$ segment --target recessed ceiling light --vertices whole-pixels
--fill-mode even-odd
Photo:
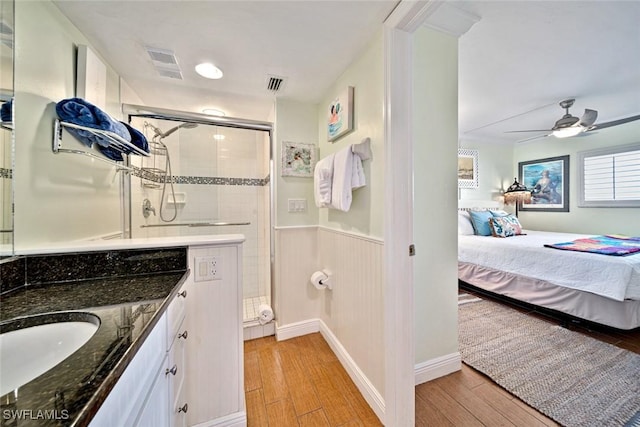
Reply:
[[[225,116],[226,114],[226,113],[220,110],[211,108],[208,108],[201,111],[205,114],[217,116]]]
[[[214,134],[213,137],[213,139],[218,140],[224,140],[225,138],[226,137],[222,134]]]
[[[219,68],[214,65],[210,63],[203,63],[196,65],[195,69],[197,73],[206,78],[213,79],[219,79],[223,77],[223,72]]]

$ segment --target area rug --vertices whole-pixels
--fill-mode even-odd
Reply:
[[[470,296],[461,296],[459,306],[459,345],[463,362],[485,374],[502,387],[531,406],[564,426],[625,426],[640,410],[640,355],[625,350],[531,316],[497,303]]]

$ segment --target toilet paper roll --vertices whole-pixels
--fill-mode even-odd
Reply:
[[[273,310],[272,309],[269,305],[265,304],[261,304],[258,309],[258,316],[259,314],[258,320],[261,325],[263,325],[273,320],[274,316]]]
[[[324,272],[320,271],[317,271],[312,274],[310,281],[316,289],[321,290],[325,289],[327,287],[327,283],[328,277]]]

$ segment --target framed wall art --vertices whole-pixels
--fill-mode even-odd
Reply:
[[[531,191],[531,203],[522,203],[519,211],[569,212],[569,155],[561,156],[523,162],[519,162],[519,181]]]
[[[348,86],[332,101],[328,107],[328,141],[333,142],[353,130],[353,119],[354,111],[353,107],[354,87]]]
[[[282,141],[282,165],[281,176],[312,177],[316,161],[316,148],[315,144],[308,144]]]
[[[458,188],[478,188],[478,151],[471,149],[458,149]]]

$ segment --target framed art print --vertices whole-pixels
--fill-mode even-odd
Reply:
[[[316,146],[313,144],[308,144],[282,141],[282,167],[281,176],[312,177],[316,161]]]
[[[328,107],[328,124],[328,139],[331,143],[353,130],[353,103],[354,87],[348,86],[334,99]]]
[[[470,149],[458,149],[458,188],[478,188],[478,151]]]
[[[569,212],[569,155],[554,157],[537,160],[527,161],[519,163],[519,181],[531,191],[531,203],[523,203],[519,206],[521,211],[567,212]]]

